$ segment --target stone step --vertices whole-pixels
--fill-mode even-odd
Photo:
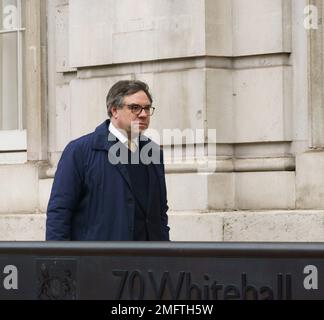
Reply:
[[[324,210],[268,210],[266,211],[240,211],[218,212],[169,212],[170,238],[174,241],[284,241],[313,241],[315,242],[324,241]]]
[[[269,211],[245,211],[213,212],[199,212],[195,211],[181,212],[170,211],[169,214],[170,237],[172,241],[312,241],[316,242],[320,241],[324,241],[324,210],[285,210],[279,211],[271,210]],[[15,213],[8,214],[0,214],[0,241],[40,241],[44,240],[45,234],[45,214],[37,214],[31,213],[27,214]]]

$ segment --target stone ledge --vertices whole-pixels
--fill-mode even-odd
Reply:
[[[170,235],[171,241],[263,241],[267,242],[278,241],[296,242],[307,241],[320,242],[324,241],[324,210],[293,210],[271,211],[237,211],[221,212],[169,211],[169,217]],[[0,215],[0,241],[43,241],[45,237],[45,226],[46,214],[19,214],[4,214]]]
[[[171,241],[223,241],[223,218],[221,215],[210,213],[203,213],[187,212],[189,213],[184,212],[180,213],[178,212],[174,212],[169,214],[170,237]]]
[[[308,241],[312,241],[319,242],[324,241],[324,210],[314,211],[295,211],[283,211],[279,212],[273,211],[265,212],[239,212],[227,214],[224,215],[224,241]]]
[[[172,241],[263,241],[268,242],[277,241],[298,242],[307,241],[320,242],[324,241],[324,210],[284,210],[280,211],[271,210],[267,211],[249,211],[189,212],[169,211],[169,224],[171,228],[170,236]]]
[[[45,218],[46,218],[44,214],[0,214],[0,241],[43,241],[45,238]]]

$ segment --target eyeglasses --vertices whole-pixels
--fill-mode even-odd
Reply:
[[[132,113],[137,115],[137,116],[141,114],[141,113],[143,109],[147,116],[148,115],[152,116],[154,112],[155,109],[156,108],[149,105],[145,106],[144,107],[138,104],[126,104],[126,106],[130,109]]]

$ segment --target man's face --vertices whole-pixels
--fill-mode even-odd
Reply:
[[[131,132],[133,137],[147,129],[149,125],[150,121],[150,115],[145,112],[143,109],[140,114],[134,114],[128,106],[135,105],[139,105],[145,107],[152,104],[144,91],[137,91],[139,92],[124,97],[124,102],[123,100],[124,107],[120,108],[113,107],[111,111],[112,112],[112,116],[111,120],[116,127],[122,129],[126,131],[129,136]]]

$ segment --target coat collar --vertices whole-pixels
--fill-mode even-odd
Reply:
[[[98,150],[104,150],[109,151],[109,142],[111,142],[112,141],[108,141],[108,135],[109,131],[108,130],[110,122],[110,121],[111,120],[107,119],[96,128],[94,132],[94,138],[92,146],[93,149]]]
[[[114,135],[115,139],[110,139],[108,140],[110,120],[108,119],[102,123],[98,126],[96,128],[94,132],[94,139],[92,144],[92,148],[95,150],[104,150],[109,151],[110,147],[117,142],[117,139]],[[139,139],[141,140],[137,142],[143,145],[144,146],[152,140],[148,139]]]

